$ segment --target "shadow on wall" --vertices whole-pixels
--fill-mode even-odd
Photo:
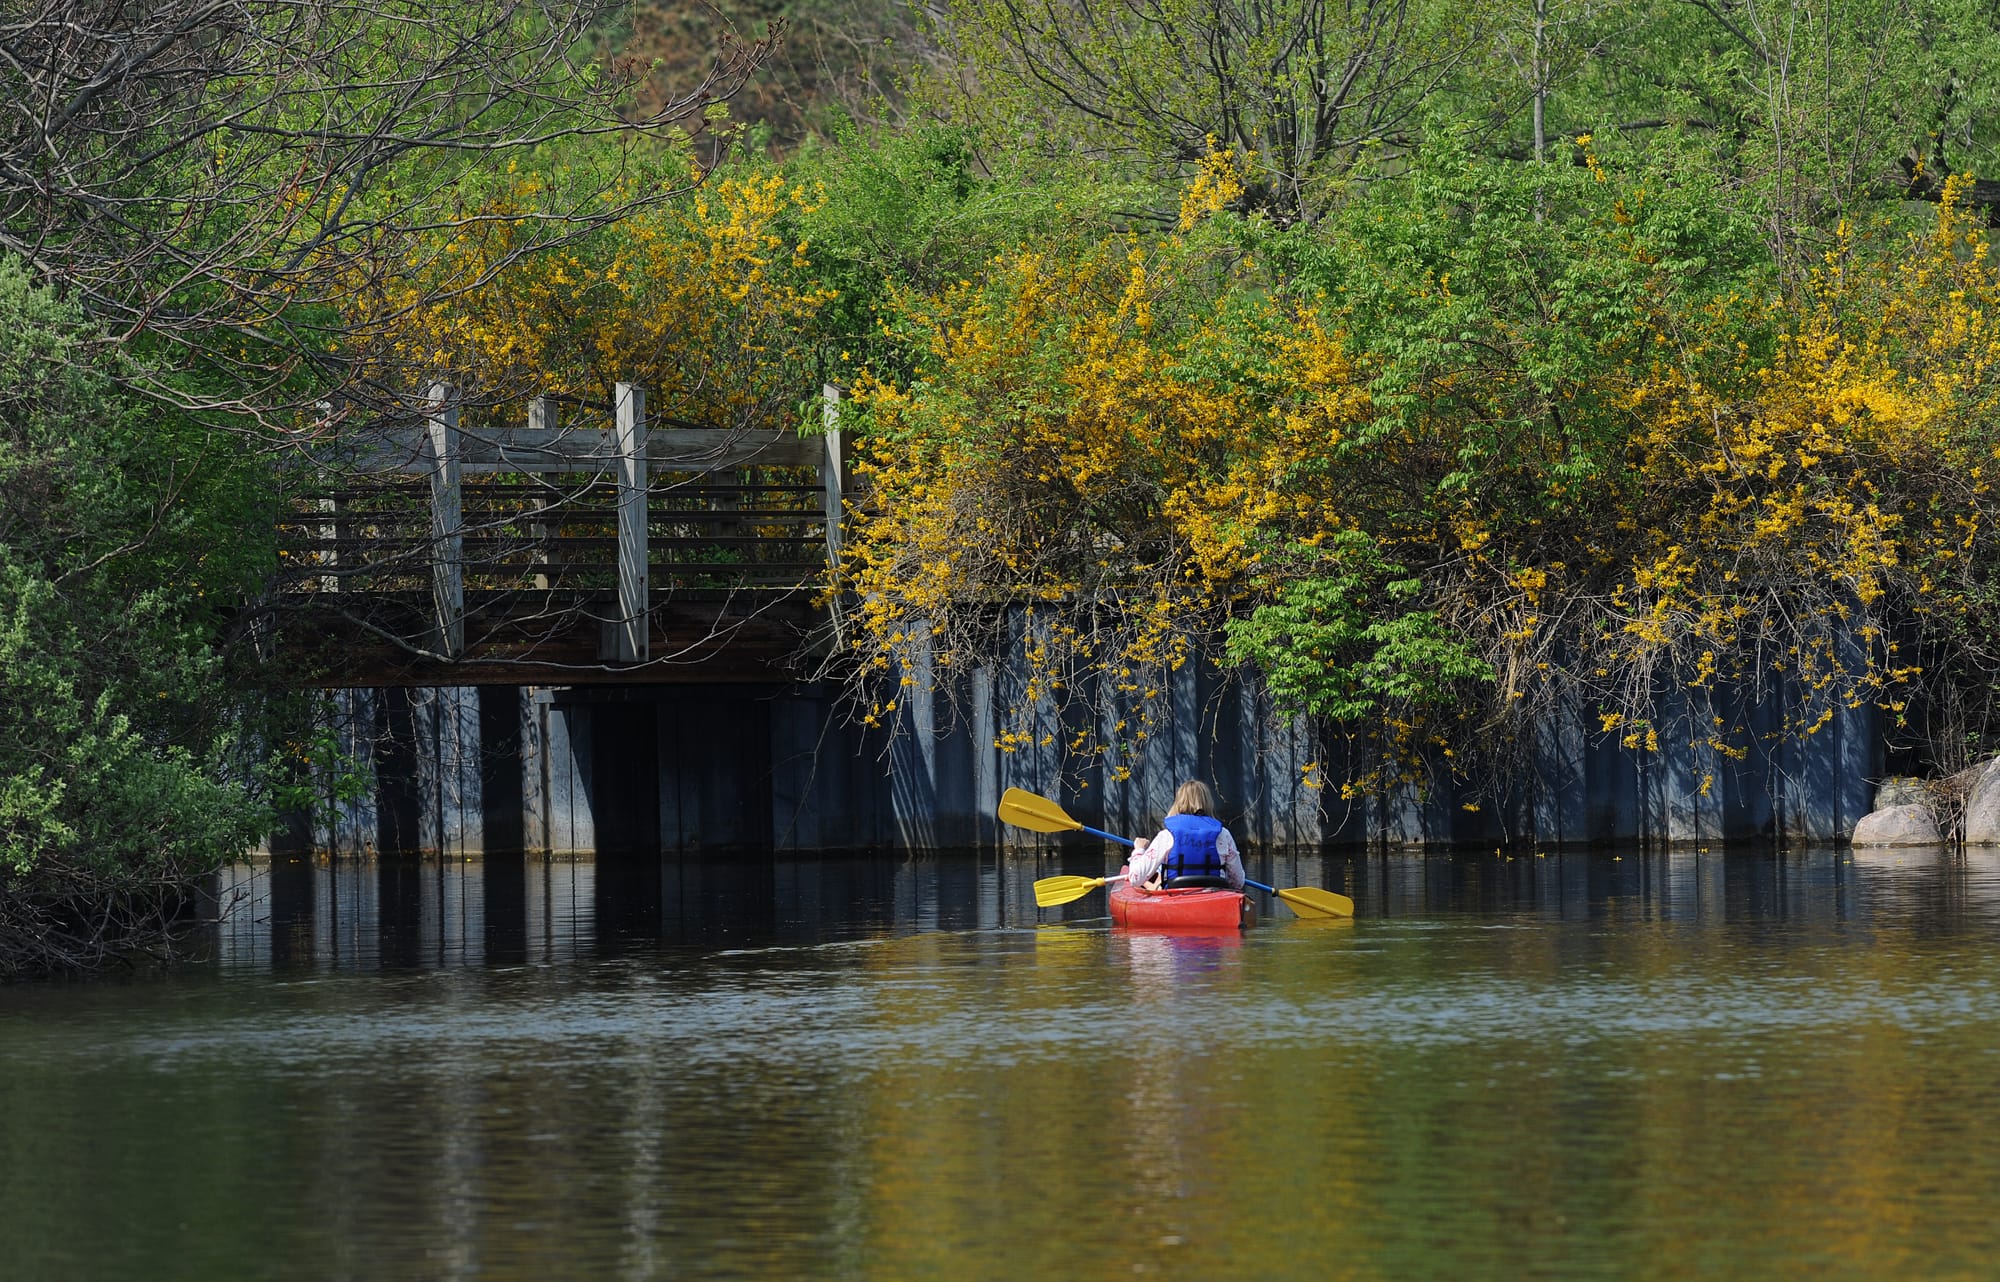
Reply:
[[[361,795],[329,805],[317,826],[300,822],[274,840],[274,851],[476,853],[485,849],[640,856],[734,851],[821,852],[969,847],[1038,850],[1078,844],[1000,826],[993,817],[1001,792],[1015,786],[1053,797],[1087,824],[1130,836],[1154,831],[1178,781],[1195,776],[1210,781],[1239,840],[1258,848],[1481,847],[1524,842],[1545,846],[1843,842],[1870,806],[1882,748],[1875,710],[1850,710],[1803,743],[1778,740],[1779,695],[1739,710],[1756,746],[1740,759],[1663,739],[1657,752],[1629,747],[1578,709],[1546,726],[1536,770],[1497,805],[1460,798],[1446,788],[1345,802],[1327,781],[1345,777],[1339,742],[1273,710],[1261,688],[1230,673],[1189,664],[1158,703],[1143,755],[1119,745],[1114,719],[1130,712],[1111,703],[1093,728],[1071,709],[1021,707],[1019,674],[972,672],[940,691],[921,673],[899,702],[896,725],[878,731],[856,723],[836,686],[792,685],[359,689],[336,692],[339,739],[361,766]],[[1103,753],[1067,752],[1081,737],[1112,745]],[[999,748],[1003,719],[1021,747]],[[1663,705],[1663,723],[1692,713]]]

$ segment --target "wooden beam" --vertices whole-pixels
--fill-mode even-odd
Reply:
[[[630,383],[618,383],[615,392],[618,457],[618,616],[615,627],[617,660],[643,663],[649,656],[649,589],[647,557],[649,466],[644,389]]]
[[[551,397],[539,396],[531,400],[528,407],[528,430],[532,433],[542,433],[553,435],[557,428],[556,404]],[[539,559],[546,564],[554,550],[549,541],[549,528],[545,515],[551,507],[545,497],[538,496],[535,510],[536,514],[530,528]],[[538,573],[534,580],[534,587],[547,590],[549,583],[546,574]]]
[[[837,567],[842,545],[841,525],[843,510],[842,444],[840,426],[840,390],[830,383],[822,386],[823,397],[824,455],[820,462],[825,525],[825,536],[829,565]]]
[[[425,423],[430,450],[433,610],[438,648],[445,657],[455,659],[464,654],[463,535],[460,462],[458,454],[458,410],[451,387],[437,382],[430,389]]]
[[[559,429],[532,426],[491,431],[460,430],[459,437],[460,468],[466,474],[616,473],[622,456],[616,431]],[[822,443],[787,430],[690,429],[674,428],[647,433],[646,458],[652,471],[699,473],[734,470],[741,467],[818,467],[823,457]],[[422,474],[431,468],[424,451],[400,432],[386,432],[367,448],[358,448],[352,465],[362,471]]]
[[[319,578],[318,587],[321,592],[338,592],[340,588],[338,573],[339,561],[338,547],[342,534],[338,520],[339,504],[336,498],[325,497],[312,501],[314,510],[331,518],[314,526],[318,551],[312,554],[317,563],[330,571]]]

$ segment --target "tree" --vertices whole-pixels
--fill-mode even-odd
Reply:
[[[1497,121],[1488,154],[1540,154],[1531,138],[1563,140],[1581,133],[1669,150],[1699,149],[1723,180],[1717,194],[1757,219],[1773,253],[1796,280],[1831,242],[1841,220],[1867,220],[1911,196],[1936,201],[1952,173],[1990,169],[2000,137],[1993,126],[2000,43],[1986,5],[1966,0],[1902,0],[1891,4],[1806,0],[1594,0],[1551,7],[1547,0],[1523,0],[1494,53],[1526,74],[1534,94],[1491,95],[1484,85],[1502,80],[1479,66],[1438,107],[1441,115]],[[1967,191],[1986,205],[2000,202],[1998,186]],[[1576,162],[1575,149],[1565,147],[1557,158]]]
[[[605,6],[513,0],[24,0],[0,6],[0,968],[95,963],[162,926],[199,877],[268,828],[277,754],[304,756],[302,720],[238,646],[265,617],[255,607],[275,578],[281,451],[406,404],[412,385],[434,370],[433,352],[395,349],[396,335],[501,271],[666,205],[702,182],[674,145],[771,52],[772,42],[723,42],[701,76],[646,120],[623,115],[642,72],[598,65],[584,37]],[[508,231],[468,279],[453,246],[503,224]]]
[[[710,179],[686,200],[643,208],[560,248],[524,258],[514,248],[519,237],[534,235],[541,172],[508,174],[487,183],[490,196],[465,226],[438,233],[406,274],[365,282],[343,311],[353,330],[383,337],[383,382],[412,367],[453,383],[470,405],[518,415],[526,399],[543,393],[608,407],[616,382],[633,381],[647,389],[653,419],[720,428],[769,430],[792,426],[800,399],[817,392],[820,375],[810,324],[829,293],[803,273],[806,245],[793,234],[799,215],[817,205],[817,193],[774,172],[748,172]],[[681,187],[671,166],[633,176],[639,185]]]
[[[954,109],[983,124],[989,135],[1065,152],[1080,144],[1100,154],[1135,160],[1152,175],[1176,181],[1218,145],[1248,162],[1243,202],[1282,223],[1317,218],[1337,195],[1340,180],[1373,148],[1411,146],[1425,102],[1469,56],[1480,37],[1479,11],[1451,0],[1370,0],[1355,5],[1303,0],[951,0],[940,19],[939,39],[961,62],[972,85],[949,98]]]
[[[1907,712],[1936,673],[1951,673],[1954,724],[1979,731],[1994,705],[1992,498],[1996,283],[1985,242],[1948,198],[1936,229],[1879,261],[1838,254],[1788,296],[1747,217],[1727,212],[1699,158],[1601,160],[1586,139],[1583,168],[1481,159],[1445,133],[1321,224],[1284,229],[1199,212],[1233,199],[1225,157],[1182,231],[1158,237],[1117,236],[1058,252],[1014,251],[911,308],[909,373],[863,381],[861,471],[874,489],[846,551],[862,679],[1018,657],[1029,665],[1026,701],[1100,700],[1084,727],[1114,724],[1129,750],[1146,735],[1165,672],[1193,662],[1249,662],[1261,670],[1280,706],[1324,717],[1353,735],[1356,792],[1445,768],[1499,793],[1533,754],[1540,727],[1580,713],[1637,752],[1680,742],[1739,756],[1752,733],[1740,696],[1784,684],[1785,736],[1812,735],[1845,707]],[[878,719],[898,696],[893,683],[863,696]],[[1671,722],[1657,711],[1663,689],[1683,695]],[[1103,750],[1086,729],[1070,750]],[[999,606],[1033,614],[1025,632]]]
[[[239,524],[271,521],[256,468],[200,426],[141,407],[119,392],[115,361],[77,309],[34,285],[18,261],[0,255],[0,977],[25,969],[97,965],[120,950],[157,941],[195,879],[249,846],[265,824],[270,779],[257,743],[263,701],[254,689],[231,688],[212,638],[220,611],[264,570],[261,542],[231,536]]]
[[[102,342],[139,349],[146,357],[116,375],[167,404],[291,429],[329,399],[365,408],[405,390],[356,379],[348,359],[370,336],[351,331],[335,305],[362,283],[404,271],[409,250],[429,234],[470,217],[461,198],[510,161],[544,165],[566,140],[656,134],[736,89],[772,47],[725,40],[701,75],[636,123],[619,114],[639,75],[606,73],[580,43],[604,3],[551,6],[520,0],[174,0],[138,5],[116,0],[35,0],[0,10],[0,246],[81,305],[102,327]],[[671,188],[617,189],[617,164],[568,165],[521,224],[509,254],[523,258],[680,194]]]
[[[792,152],[813,138],[829,135],[847,121],[882,123],[906,119],[906,78],[919,66],[941,71],[919,4],[896,0],[742,0],[639,0],[616,14],[606,42],[623,56],[659,70],[635,95],[634,108],[646,116],[670,107],[674,85],[698,77],[710,34],[718,20],[739,31],[756,32],[782,23],[785,37],[778,50],[731,101],[731,116],[778,155]]]

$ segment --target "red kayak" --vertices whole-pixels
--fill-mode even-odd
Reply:
[[[1115,925],[1152,929],[1193,928],[1197,929],[1242,928],[1254,924],[1256,913],[1254,901],[1240,891],[1216,887],[1178,888],[1148,892],[1136,889],[1121,880],[1113,885],[1108,894],[1111,917]]]

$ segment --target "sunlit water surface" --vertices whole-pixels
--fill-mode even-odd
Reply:
[[[226,880],[238,910],[213,934],[213,960],[172,973],[0,991],[0,1278],[1011,1278],[1992,1277],[2000,1242],[2000,857],[1827,853],[1261,860],[1265,880],[1345,889],[1361,902],[1352,925],[1313,926],[1276,907],[1243,936],[1130,935],[1108,927],[1101,896],[1038,915],[1031,880],[1081,863],[952,854],[914,860],[631,864],[521,861],[240,867]]]

